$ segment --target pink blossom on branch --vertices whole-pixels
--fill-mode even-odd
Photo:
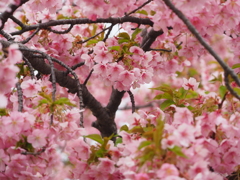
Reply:
[[[200,83],[195,80],[197,79],[190,77],[188,81],[186,78],[183,78],[183,85],[182,85],[185,90],[191,90],[195,91],[198,87]]]
[[[44,147],[47,143],[46,136],[47,138],[47,131],[45,130],[36,129],[32,132],[33,133],[29,135],[27,139],[29,143],[31,143],[34,148],[40,148]]]

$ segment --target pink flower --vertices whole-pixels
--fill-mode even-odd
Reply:
[[[209,171],[208,168],[208,163],[205,161],[200,161],[196,162],[193,166],[190,167],[189,172],[190,177],[193,178],[199,174],[200,173],[204,174]]]
[[[39,83],[39,82],[33,79],[28,79],[30,80],[23,81],[21,85],[21,86],[23,90],[23,94],[27,97],[32,97],[37,95],[38,91],[42,90],[41,89],[41,87]]]
[[[138,173],[140,174],[135,174],[135,180],[149,180],[150,179],[148,175],[145,173]]]
[[[178,145],[178,143],[176,137],[171,135],[172,136],[168,136],[167,138],[162,139],[161,144],[163,149],[172,148],[176,145]]]
[[[99,158],[100,163],[98,164],[97,168],[99,171],[111,174],[115,171],[114,161],[111,160],[107,158]]]
[[[33,130],[32,134],[28,136],[27,141],[32,144],[33,147],[36,148],[40,148],[46,145],[47,141],[46,140],[47,135],[46,131],[38,129],[34,129],[36,130]]]
[[[143,71],[141,75],[141,78],[142,82],[146,83],[150,83],[152,81],[152,77],[153,75],[149,70],[147,71]]]
[[[198,88],[199,84],[199,82],[197,82],[195,78],[190,77],[188,81],[186,78],[183,78],[183,85],[182,86],[185,90],[189,90],[189,89],[194,91],[195,90]]]
[[[142,55],[144,54],[144,51],[140,48],[136,46],[131,46],[129,50],[131,52],[135,54]]]
[[[116,81],[118,78],[119,74],[123,71],[124,71],[124,68],[120,65],[118,65],[117,63],[113,63],[109,65],[109,71],[108,71],[110,75],[111,73],[111,79],[112,81]]]
[[[107,51],[100,51],[102,52],[98,52],[94,58],[94,59],[97,63],[101,63],[105,64],[112,61],[113,57],[113,55]]]
[[[193,143],[195,139],[194,132],[195,134],[195,131],[194,126],[184,123],[180,125],[179,125],[175,131],[173,133],[176,139],[178,139],[178,142],[183,146],[188,147],[192,141]]]
[[[134,74],[130,72],[125,70],[126,71],[124,71],[119,74],[118,81],[120,81],[123,85],[127,86],[131,85],[131,84],[135,78],[134,79]]]
[[[0,109],[6,108],[7,104],[8,104],[8,101],[5,95],[4,94],[0,94]]]
[[[79,158],[85,160],[89,158],[90,154],[90,149],[89,145],[85,143],[82,139],[78,139],[74,144],[74,147],[73,148],[76,153],[77,153],[78,157]]]
[[[181,123],[191,124],[193,121],[193,115],[191,111],[187,108],[186,107],[182,108],[176,107],[175,106],[176,112],[174,115],[174,119],[173,124],[183,124]]]
[[[5,171],[6,165],[7,164],[9,160],[9,156],[6,154],[5,153],[3,149],[0,149],[0,170],[1,172]]]
[[[3,122],[6,126],[8,130],[8,134],[20,133],[22,131],[24,124],[24,117],[22,113],[15,111],[13,112],[11,112],[9,117],[5,117]]]
[[[90,68],[92,68],[94,66],[94,62],[92,57],[90,55],[86,54],[82,54],[81,57],[81,59],[85,60],[85,65],[89,67]]]
[[[93,72],[97,74],[98,74],[103,77],[104,76],[106,76],[108,72],[107,65],[105,64],[97,64],[93,67],[94,71]]]
[[[104,51],[107,51],[108,50],[107,47],[106,47],[104,42],[102,41],[99,42],[95,45],[93,49],[95,54],[99,54]]]
[[[179,174],[179,173],[176,167],[172,164],[164,163],[161,167],[159,171],[158,169],[157,173],[156,171],[157,177],[162,178],[166,178],[168,176],[178,176]]]
[[[13,64],[21,61],[22,59],[22,54],[18,49],[18,47],[19,49],[18,44],[13,44],[9,46],[8,53],[9,51],[8,57],[9,59]]]

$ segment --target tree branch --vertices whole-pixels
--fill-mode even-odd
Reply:
[[[225,71],[225,75],[230,75],[234,80],[237,84],[239,87],[240,85],[240,80],[236,74],[221,58],[202,37],[197,30],[187,18],[184,14],[173,5],[170,0],[163,0],[168,7],[182,20],[189,30],[196,38],[205,49],[213,56],[223,69]],[[233,95],[237,98],[239,99],[239,96],[235,96],[237,95],[233,90],[228,83],[228,81],[225,81],[226,85],[226,86],[231,93]]]
[[[23,4],[29,1],[30,0],[22,0],[18,3],[20,4],[10,4],[9,6],[10,10],[6,10],[6,11],[0,14],[0,18],[2,25],[1,23],[0,30],[2,30],[9,17],[13,14],[15,10]]]
[[[52,26],[65,25],[69,25],[85,24],[104,23],[121,24],[126,22],[130,22],[140,24],[153,26],[153,22],[148,18],[141,18],[130,16],[123,16],[125,17],[115,18],[99,18],[94,21],[87,18],[70,19],[58,20],[53,20],[43,23],[36,24],[32,25],[26,26],[21,30],[10,33],[12,35],[19,35],[25,32],[37,29],[39,26],[39,29],[47,29]]]

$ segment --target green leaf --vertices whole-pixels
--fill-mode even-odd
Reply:
[[[166,93],[162,93],[164,94],[159,94],[154,97],[154,100],[165,99],[173,99],[173,98],[170,94]]]
[[[227,91],[227,88],[226,87],[222,85],[222,86],[219,87],[219,93],[221,98],[223,98]]]
[[[123,143],[122,142],[122,138],[117,138],[115,144],[115,145]]]
[[[51,95],[49,95],[43,92],[41,92],[37,93],[49,102],[53,102],[52,101]]]
[[[150,141],[144,141],[142,142],[141,142],[138,148],[138,150],[139,150],[153,143]]]
[[[139,10],[135,12],[137,13],[147,15],[148,15],[147,11],[143,10]]]
[[[155,96],[154,99],[155,100],[156,100],[162,99],[162,94],[159,94]]]
[[[140,126],[134,126],[130,131],[130,133],[142,133],[140,134],[144,133],[144,129]]]
[[[75,104],[71,103],[69,99],[65,97],[62,97],[58,99],[52,104],[61,105],[65,105],[63,104],[71,106],[77,106]]]
[[[173,95],[173,88],[168,85],[164,84],[165,85],[162,85],[156,88],[151,88],[149,89],[157,90],[167,93],[171,95]]]
[[[97,157],[104,157],[107,151],[108,150],[102,149],[98,149],[100,150],[97,150],[95,154],[96,154]]]
[[[109,49],[107,50],[112,50],[119,51],[120,50],[120,46],[112,46],[107,48]]]
[[[96,134],[91,134],[89,135],[83,137],[85,137],[93,140],[101,144],[105,143],[104,142],[104,141],[101,136],[102,135]]]
[[[238,64],[234,64],[232,67],[232,69],[240,68],[240,63],[236,63]]]
[[[135,39],[138,33],[139,34],[142,30],[143,29],[136,28],[134,32],[132,34],[132,40],[136,40]]]
[[[118,43],[121,44],[125,42],[129,42],[131,40],[125,39],[118,39]]]
[[[95,44],[99,42],[99,40],[94,39],[90,39],[92,40],[87,41],[87,45],[90,45]]]
[[[232,89],[235,91],[239,96],[240,94],[240,88],[237,87]]]
[[[173,152],[177,155],[181,157],[187,158],[187,156],[182,152],[181,147],[177,146],[172,147],[174,148],[169,148],[169,150]]]
[[[128,33],[124,32],[120,33],[118,35],[119,38],[124,39],[130,40],[130,35],[129,37]]]
[[[8,114],[7,109],[3,108],[5,109],[1,109],[0,107],[0,116],[6,116]]]
[[[123,125],[120,129],[120,131],[128,131],[129,129],[127,125]]]
[[[43,99],[39,100],[38,106],[41,106],[43,104],[50,104],[50,102],[46,99]]]
[[[178,97],[182,99],[185,98],[187,93],[189,92],[182,87],[179,89],[180,97]]]
[[[164,110],[168,107],[173,104],[175,104],[175,102],[173,100],[169,99],[167,100],[165,100],[160,106],[161,109]]]

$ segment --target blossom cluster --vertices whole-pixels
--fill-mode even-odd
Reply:
[[[173,180],[222,180],[239,174],[240,146],[240,103],[227,89],[224,83],[224,72],[220,67],[189,32],[185,26],[161,0],[148,1],[122,0],[121,4],[116,0],[29,0],[16,10],[4,25],[0,40],[12,44],[8,48],[0,47],[0,179],[36,180],[73,179],[146,180],[150,179]],[[204,38],[239,77],[240,40],[239,36],[240,24],[240,0],[172,0],[175,6],[185,14]],[[53,75],[46,75],[32,69],[24,54],[29,58],[42,57],[44,53],[59,60],[74,71],[81,84],[85,84],[94,97],[104,105],[108,103],[111,87],[120,91],[135,91],[131,107],[136,106],[133,115],[129,115],[129,97],[123,97],[121,110],[127,110],[116,115],[116,123],[119,129],[114,143],[110,137],[101,137],[98,131],[89,126],[94,118],[89,110],[80,110],[78,97],[69,93],[66,89],[57,84],[54,90]],[[109,36],[103,23],[93,23],[99,18],[105,18],[110,21],[115,17],[129,17],[150,19],[151,26],[127,22],[120,26],[125,32],[116,32],[114,37]],[[153,31],[162,31],[146,52],[141,48],[145,33]],[[0,3],[0,15],[10,10],[6,4],[20,5],[21,0],[9,0]],[[73,77],[62,65],[54,62],[54,68],[69,77]],[[33,32],[34,27],[48,22],[52,25]],[[235,82],[229,77],[230,84],[239,95],[240,90]],[[79,128],[80,114],[84,111],[84,128]],[[74,20],[81,18],[91,24],[73,24]],[[34,53],[30,57],[27,48],[43,52],[42,54]],[[3,32],[13,36],[15,43],[8,41]],[[24,43],[25,51],[20,48],[24,40],[30,40]],[[50,64],[49,59],[45,59],[46,66]],[[152,88],[144,90],[146,84]],[[69,19],[73,20],[69,23],[63,24]],[[147,4],[138,9],[143,3]],[[26,27],[31,27],[29,32]]]

